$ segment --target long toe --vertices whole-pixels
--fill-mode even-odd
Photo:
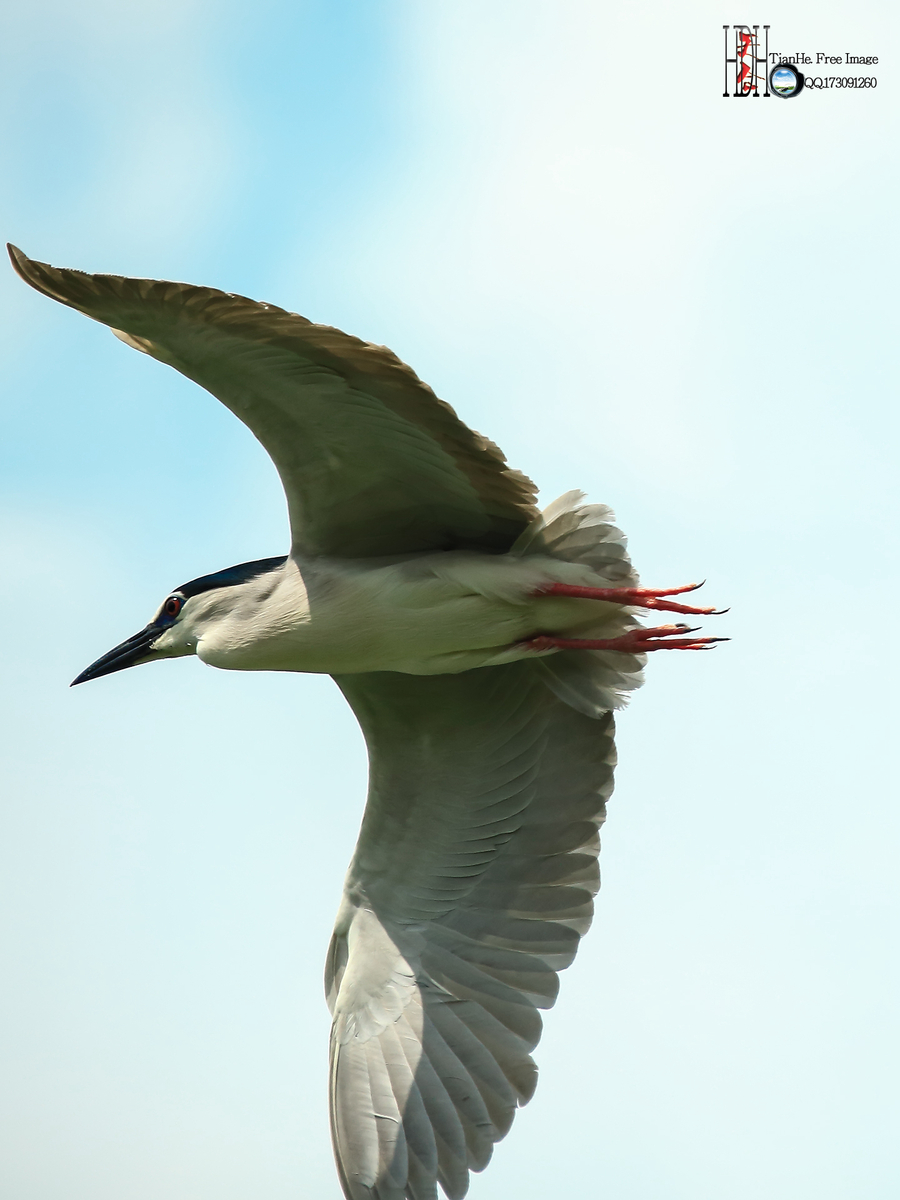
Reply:
[[[594,599],[623,605],[690,615],[720,615],[728,611],[707,607],[700,607],[685,605],[666,598],[699,589],[703,583],[696,583],[668,589],[634,588],[598,588],[560,583],[551,583],[537,590],[536,595],[566,596],[571,598]]]
[[[553,635],[538,635],[522,643],[524,647],[539,652],[555,649],[611,650],[629,653],[645,653],[650,651],[667,649],[702,650],[711,648],[715,643],[731,639],[718,637],[707,637],[695,638],[688,635],[697,631],[685,625],[671,625],[644,629],[636,629],[613,638],[603,639],[557,637]]]

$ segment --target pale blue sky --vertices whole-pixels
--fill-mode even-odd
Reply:
[[[197,281],[271,301],[393,348],[540,485],[545,502],[574,486],[615,507],[644,580],[665,586],[707,576],[710,600],[733,608],[716,626],[735,639],[712,655],[654,655],[647,685],[620,720],[620,772],[604,843],[598,918],[546,1024],[539,1091],[470,1193],[474,1200],[848,1200],[886,1200],[896,1194],[896,782],[884,743],[896,713],[889,670],[896,438],[888,332],[897,313],[888,221],[898,205],[889,4],[780,2],[770,12],[735,12],[723,3],[513,2],[119,3],[6,5],[0,42],[1,233],[32,256],[70,267]],[[4,620],[2,719],[10,775],[0,835],[4,988],[0,994],[0,1200],[339,1200],[327,1133],[322,961],[365,795],[365,756],[353,719],[327,678],[220,673],[188,660],[135,669],[69,692],[69,679],[148,618],[169,588],[190,576],[287,549],[285,509],[274,469],[246,430],[198,388],[0,271],[3,391],[0,492]],[[722,23],[769,19],[772,49],[879,54],[878,88],[736,103],[722,99]]]

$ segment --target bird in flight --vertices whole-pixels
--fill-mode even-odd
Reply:
[[[126,344],[177,369],[223,402],[263,444],[278,470],[289,504],[291,553],[231,567],[172,589],[145,628],[82,671],[77,684],[138,664],[190,655],[219,668],[332,674],[363,728],[369,755],[369,795],[327,958],[325,984],[331,1012],[330,1115],[337,1170],[347,1200],[436,1200],[439,1183],[450,1200],[461,1198],[534,1090],[541,1010],[549,1007],[592,917],[601,824],[612,788],[614,711],[639,684],[647,651],[708,649],[717,641],[684,624],[642,627],[636,608],[690,615],[713,613],[673,598],[698,587],[641,588],[610,510],[571,491],[540,513],[534,487],[391,352],[271,305],[205,287],[53,268],[9,247],[14,268],[36,290],[108,326]]]

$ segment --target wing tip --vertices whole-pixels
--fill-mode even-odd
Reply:
[[[7,243],[7,250],[14,270],[25,282],[39,292],[62,303],[75,307],[74,301],[52,285],[51,280],[60,276],[60,271],[49,264],[30,259],[27,255],[12,243]],[[84,274],[80,272],[66,272],[70,275]]]
[[[28,269],[31,265],[31,260],[17,247],[13,243],[7,242],[7,249],[13,268],[20,277],[27,282],[32,282],[29,278]]]

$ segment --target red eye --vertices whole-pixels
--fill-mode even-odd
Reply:
[[[165,602],[163,608],[164,613],[168,616],[174,618],[178,616],[182,608],[183,602],[178,596],[171,596]]]

